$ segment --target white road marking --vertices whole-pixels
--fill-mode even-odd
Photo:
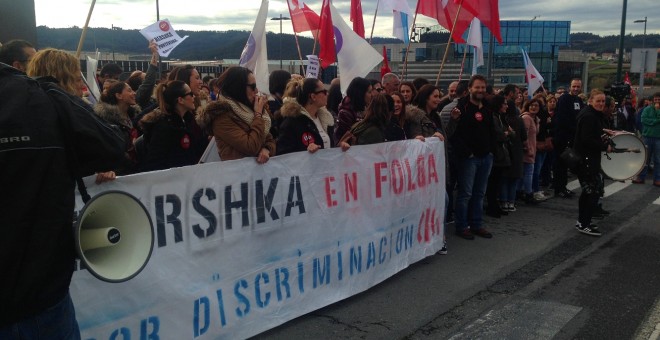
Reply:
[[[660,205],[660,197],[654,201],[653,204],[658,205]]]
[[[579,188],[580,188],[579,180],[575,180],[568,183],[567,182],[566,188],[569,190],[573,191]]]
[[[627,181],[623,183],[621,182],[616,181],[606,186],[605,189],[604,197],[607,197],[631,185],[632,183],[631,181]]]

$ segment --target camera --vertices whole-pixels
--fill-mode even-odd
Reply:
[[[613,97],[616,101],[618,107],[624,101],[625,97],[631,95],[631,85],[620,82],[609,85],[611,86],[605,89],[604,93],[609,96]]]

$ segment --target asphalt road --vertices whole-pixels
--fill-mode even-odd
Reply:
[[[365,292],[303,316],[255,337],[259,339],[585,339],[649,339],[660,318],[660,189],[649,184],[641,185],[608,181],[604,206],[613,213],[598,224],[605,235],[596,237],[578,233],[574,228],[577,215],[577,197],[572,199],[553,198],[536,206],[520,205],[517,211],[498,219],[486,217],[485,225],[494,235],[493,239],[464,240],[453,236],[451,224],[448,235],[449,254],[431,256],[413,265],[380,284]]]

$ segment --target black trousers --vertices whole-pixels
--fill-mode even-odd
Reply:
[[[553,185],[555,193],[566,190],[566,187],[568,179],[568,169],[560,157],[556,157],[553,166]],[[568,143],[560,142],[562,143],[554,143],[554,149],[555,155],[561,155],[566,148]]]
[[[578,220],[583,226],[587,226],[591,224],[591,221],[598,203],[599,198],[603,195],[604,191],[602,178],[598,171],[593,169],[589,169],[585,167],[581,167],[578,171],[578,177],[582,190],[579,200],[579,213]]]

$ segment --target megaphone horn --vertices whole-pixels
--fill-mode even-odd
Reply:
[[[94,196],[83,208],[74,230],[76,245],[76,250],[83,266],[93,275],[99,279],[108,282],[121,282],[129,280],[139,274],[149,261],[153,249],[154,239],[153,225],[149,214],[143,204],[136,197],[121,191],[107,191]]]

